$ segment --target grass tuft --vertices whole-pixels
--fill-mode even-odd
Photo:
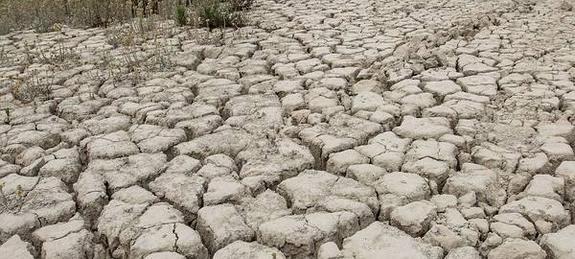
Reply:
[[[207,0],[202,0],[197,3],[195,7],[196,13],[202,26],[207,27],[211,29],[215,28],[236,27],[240,27],[245,24],[245,20],[243,15],[231,1]]]
[[[177,25],[182,26],[187,25],[188,23],[188,19],[186,7],[183,5],[178,5],[176,6],[175,17],[175,21]]]

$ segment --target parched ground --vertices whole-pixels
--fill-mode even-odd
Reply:
[[[165,259],[188,258],[406,258],[575,259],[575,126],[575,15],[572,2],[556,0],[513,1],[503,0],[260,0],[248,14],[253,26],[210,32],[162,23],[145,34],[146,40],[105,29],[67,29],[51,33],[17,32],[0,37],[0,259],[34,258],[128,258]]]

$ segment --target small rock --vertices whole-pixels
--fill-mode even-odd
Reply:
[[[395,226],[404,231],[414,237],[422,236],[429,228],[431,223],[437,215],[436,210],[434,204],[428,201],[416,201],[400,207],[395,208],[391,213],[390,217],[391,225]]]
[[[529,240],[512,239],[504,241],[501,245],[494,249],[490,251],[488,255],[488,259],[522,259],[526,258],[533,259],[545,259],[547,255],[539,245],[533,241]]]
[[[33,259],[34,257],[31,252],[33,249],[32,245],[24,241],[22,241],[18,235],[14,235],[0,246],[0,257],[8,259]]]
[[[575,257],[575,245],[573,242],[573,238],[575,238],[575,225],[570,225],[554,233],[545,234],[541,239],[540,244],[550,257],[560,259],[566,259]]]
[[[275,248],[266,246],[255,242],[248,243],[243,241],[238,240],[217,251],[212,258],[217,259],[240,258],[269,258],[284,259],[286,258],[282,252]]]
[[[212,254],[229,244],[237,240],[249,242],[255,237],[254,231],[245,224],[244,220],[232,204],[223,204],[221,205],[202,207],[198,212],[198,219],[197,228],[204,239],[209,250]]]
[[[360,255],[365,258],[376,258],[382,255],[390,256],[388,258],[423,258],[438,259],[443,257],[443,249],[430,245],[412,237],[396,228],[379,222],[374,222],[366,228],[358,232],[354,235],[344,240],[342,252],[345,258],[352,258],[355,256]]]

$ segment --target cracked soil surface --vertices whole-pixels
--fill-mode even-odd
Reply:
[[[65,29],[53,33],[16,32],[0,37],[0,188],[0,259],[38,258],[65,259],[135,258],[139,259],[224,258],[377,258],[516,259],[575,258],[575,117],[575,14],[572,0],[258,0],[248,15],[253,25],[226,31],[218,42],[207,39],[213,33],[161,23],[162,35],[126,46],[110,44],[107,29]],[[36,87],[45,89],[45,97],[24,101],[23,91]]]

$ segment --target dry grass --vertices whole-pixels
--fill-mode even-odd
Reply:
[[[153,17],[140,17],[133,19],[129,22],[116,26],[109,27],[106,32],[107,42],[115,48],[122,46],[129,47],[140,44],[148,40],[172,36],[174,32],[172,31],[170,26],[164,26]]]
[[[178,32],[174,27],[165,22],[154,21],[146,19],[145,21],[139,21],[109,28],[107,32],[108,43],[114,47],[112,50],[108,50],[98,54],[100,57],[100,61],[97,65],[99,73],[91,75],[98,81],[103,82],[110,80],[112,82],[118,82],[129,81],[135,83],[145,80],[148,75],[152,73],[169,71],[173,66],[170,58],[179,47],[165,44],[165,39]],[[143,52],[141,48],[143,45],[147,46],[147,50]]]
[[[64,24],[74,27],[104,27],[138,18],[155,16],[161,19],[174,19],[178,25],[197,25],[213,27],[240,26],[243,22],[242,11],[248,9],[252,4],[254,0],[124,0],[0,0],[0,35],[18,30],[33,29],[38,32],[48,32],[60,27]]]
[[[51,30],[55,24],[70,24],[76,26],[99,26],[104,25],[113,19],[122,18],[127,15],[125,1],[121,0],[0,0],[0,17],[2,24],[0,27],[0,33],[6,33],[12,30],[33,29],[39,32],[46,32]]]
[[[48,79],[42,79],[36,76],[32,76],[24,79],[14,79],[10,87],[10,91],[14,98],[24,103],[29,103],[39,99],[43,100],[49,98],[51,92],[51,88],[52,82]]]
[[[0,34],[4,34],[14,30],[33,29],[39,32],[43,32],[52,31],[54,24],[65,24],[76,27],[90,27],[107,26],[117,23],[126,21],[138,17],[156,15],[160,16],[166,19],[172,18],[175,12],[175,8],[181,0],[0,0]]]

